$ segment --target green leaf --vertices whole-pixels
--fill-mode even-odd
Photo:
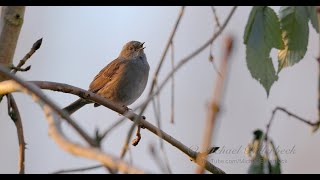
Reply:
[[[270,89],[274,82],[278,80],[278,76],[276,74],[271,58],[265,58],[260,55],[254,48],[248,47],[246,52],[247,54],[247,65],[250,72],[253,78],[259,81],[265,89],[267,93],[267,95],[269,95]]]
[[[316,9],[316,6],[307,6],[308,14],[308,16],[314,29],[315,29],[318,34],[319,32],[319,22]]]
[[[257,80],[262,84],[266,91],[268,96],[272,85],[278,78],[273,65],[272,60],[269,55],[272,48],[282,49],[284,48],[284,44],[282,40],[281,35],[280,23],[276,14],[271,8],[267,7],[262,7],[253,7],[250,14],[249,19],[247,23],[244,35],[244,42],[247,46],[246,47],[246,59],[248,68],[253,78]]]
[[[254,26],[255,21],[261,21],[262,25],[265,30],[262,38],[265,39],[266,42],[271,48],[274,47],[278,49],[282,49],[285,47],[284,46],[281,35],[280,23],[278,18],[275,12],[271,8],[263,6],[254,6],[251,11],[249,17],[247,24],[245,28],[244,37],[244,44],[248,44],[248,40],[251,35],[252,31],[254,31],[258,28],[262,28],[260,27]],[[259,13],[258,15],[256,14]]]
[[[280,22],[277,15],[276,14],[271,8],[267,7],[264,10],[264,28],[266,29],[265,32],[264,37],[267,44],[270,48],[284,49],[284,44],[282,40],[282,35],[281,37],[282,32],[280,28]]]
[[[252,23],[253,25],[254,20],[257,10],[261,9],[262,8],[258,6],[254,6],[251,11],[249,17],[247,24],[245,28],[244,37],[243,36],[244,40],[244,44],[247,44],[248,38],[251,31]]]
[[[303,58],[305,54],[307,49],[309,32],[308,23],[308,12],[306,6],[282,6],[279,13],[282,30],[282,36],[285,46],[284,50],[279,50],[278,55],[278,62],[279,60],[278,69],[278,73],[284,68],[295,64],[299,62]]]

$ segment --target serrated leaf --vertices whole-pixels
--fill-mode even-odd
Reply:
[[[246,47],[246,59],[248,68],[253,78],[259,81],[265,89],[268,96],[272,85],[278,78],[275,71],[272,61],[269,55],[272,48],[280,49],[284,48],[284,44],[282,40],[281,35],[280,23],[276,14],[271,8],[267,7],[254,7],[251,12],[249,18],[245,31],[244,36],[244,42],[247,46]]]
[[[247,22],[247,24],[245,28],[244,37],[243,36],[244,40],[244,44],[247,44],[248,38],[251,31],[251,28],[255,18],[257,10],[261,9],[263,7],[258,6],[254,6],[251,11],[249,17],[249,18]]]
[[[269,95],[270,89],[274,82],[278,80],[278,76],[276,74],[271,58],[262,58],[260,54],[256,52],[254,48],[248,47],[246,52],[247,54],[247,65],[252,77],[259,81],[261,84],[265,89],[267,93],[267,95]]]
[[[265,18],[264,25],[265,29],[266,27],[265,38],[266,42],[269,47],[274,48],[272,47],[279,49],[284,49],[284,44],[282,40],[282,35],[281,37],[282,32],[280,28],[280,22],[277,15],[276,14],[272,8],[266,7],[264,13],[264,20]]]
[[[308,6],[307,8],[308,12],[308,16],[314,29],[315,29],[318,34],[319,32],[319,22],[316,9],[316,6]]]
[[[282,49],[285,47],[284,46],[281,35],[280,23],[278,18],[276,14],[273,9],[270,8],[265,6],[254,6],[251,11],[249,17],[247,24],[245,28],[244,37],[244,44],[248,44],[248,40],[251,35],[252,31],[253,31],[252,28],[264,28],[264,32],[261,32],[262,37],[266,42],[269,47],[274,47],[278,49]],[[261,21],[263,27],[260,27],[254,26],[255,21]],[[258,15],[256,14],[259,13]]]
[[[307,7],[303,6],[282,6],[279,13],[282,30],[282,36],[285,46],[284,50],[279,50],[278,55],[279,66],[278,67],[278,73],[284,68],[295,64],[299,62],[303,58],[305,54],[307,49],[309,32],[308,23],[308,18]]]

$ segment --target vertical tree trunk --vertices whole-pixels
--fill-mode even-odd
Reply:
[[[23,22],[24,14],[25,10],[25,6],[3,6],[1,11],[0,24],[0,64],[8,67],[8,66],[12,65],[13,58],[15,51],[20,32]],[[5,79],[1,74],[0,76],[0,81],[6,80]]]

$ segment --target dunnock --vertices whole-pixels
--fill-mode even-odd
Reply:
[[[97,74],[94,79],[91,83],[89,87],[89,91],[96,93],[120,105],[127,106],[133,103],[140,97],[144,90],[146,86],[148,80],[149,70],[149,66],[144,50],[143,43],[136,41],[130,41],[124,45],[120,53],[119,57],[114,60],[110,63]],[[80,98],[63,109],[71,114],[87,104],[91,103],[93,102]],[[98,106],[98,103],[93,106]]]

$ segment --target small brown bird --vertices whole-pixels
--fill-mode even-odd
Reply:
[[[125,106],[129,105],[136,101],[142,94],[146,86],[148,80],[149,70],[149,66],[144,50],[143,43],[136,41],[130,41],[124,45],[120,53],[119,57],[114,60],[105,67],[96,75],[94,79],[91,83],[89,87],[89,91],[93,92],[102,96],[110,100],[115,103]],[[91,103],[93,102],[80,98],[63,109],[71,114],[87,104]],[[95,107],[99,105],[96,103]]]

